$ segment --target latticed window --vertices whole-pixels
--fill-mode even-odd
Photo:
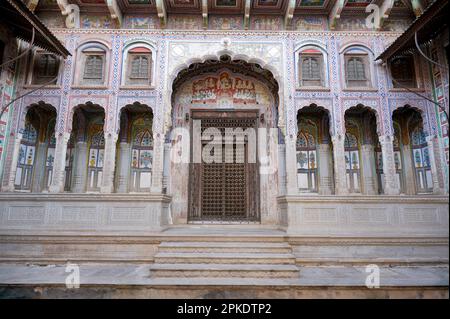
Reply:
[[[322,55],[320,51],[313,49],[308,49],[301,52],[300,57],[299,64],[300,86],[323,86],[322,75]]]
[[[34,71],[33,83],[38,84],[44,83],[49,81],[57,76],[59,67],[58,59],[54,56],[50,54],[38,54],[36,57]],[[55,81],[56,83],[56,78]]]
[[[152,125],[152,116],[145,116],[137,119],[133,122],[132,132],[132,136],[131,169],[131,184],[130,191],[146,191],[150,189],[152,174],[153,152],[153,137],[151,129]]]
[[[86,79],[101,80],[103,77],[103,73],[104,55],[98,55],[88,55],[86,58],[83,78]]]
[[[303,58],[302,59],[302,79],[305,80],[320,80],[320,64],[318,60],[318,58],[312,57],[305,57]]]
[[[140,79],[148,79],[149,77],[149,57],[147,56],[142,55],[132,56],[131,68],[131,72],[130,76],[131,78]]]
[[[152,56],[150,49],[143,47],[132,48],[128,53],[127,64],[127,72],[126,81],[125,81],[127,85],[149,85],[151,82]]]
[[[361,81],[366,79],[365,71],[365,67],[363,59],[358,57],[353,57],[348,60],[347,65],[347,76],[348,80],[352,80]]]
[[[397,88],[408,87],[408,88],[415,87],[415,78],[414,65],[412,57],[406,57],[402,58],[398,58],[391,62],[391,74],[393,78],[393,86]]]

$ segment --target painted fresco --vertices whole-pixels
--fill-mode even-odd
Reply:
[[[235,7],[237,4],[237,0],[216,0],[216,6],[219,7]]]
[[[253,16],[251,20],[251,25],[253,29],[258,30],[279,30],[283,28],[282,22],[282,18],[278,16]]]
[[[202,17],[198,15],[186,16],[182,15],[184,16],[173,15],[171,20],[170,18],[169,21],[169,29],[190,30],[198,30],[202,29]]]
[[[368,30],[364,17],[344,17],[340,19],[339,19],[336,26],[336,30],[347,31]]]
[[[130,29],[155,29],[159,27],[159,22],[156,18],[149,16],[140,16],[128,15],[130,16],[125,16],[124,23],[124,27]]]
[[[253,104],[256,103],[256,96],[255,85],[252,81],[239,78],[233,78],[227,73],[223,73],[216,77],[209,77],[205,79],[198,80],[193,82],[192,91],[192,98],[191,103],[216,103],[221,100],[232,100],[233,104],[249,103]]]
[[[300,2],[299,6],[302,7],[307,7],[318,6],[322,7],[324,4],[325,0],[300,0]]]
[[[80,20],[81,22],[81,28],[90,29],[109,29],[114,28],[116,27],[115,23],[111,20],[110,16],[98,16],[82,15]]]
[[[210,16],[209,19],[209,25],[210,29],[219,30],[238,30],[243,28],[243,20],[242,16]]]
[[[317,16],[304,16],[300,17],[296,17],[293,22],[293,26],[294,30],[301,31],[317,31],[328,30],[328,25],[327,20],[325,17]]]

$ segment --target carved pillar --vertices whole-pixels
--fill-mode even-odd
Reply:
[[[17,165],[19,154],[20,146],[23,134],[18,132],[15,138],[12,151],[13,151],[12,159],[9,174],[7,183],[4,188],[3,191],[7,191],[12,192],[16,189],[15,188],[14,184],[16,175]]]
[[[72,191],[75,193],[82,193],[86,191],[87,167],[87,143],[83,141],[79,141],[76,145],[75,154],[75,160],[73,180],[73,187]]]
[[[403,166],[403,170],[405,181],[404,186],[405,184],[405,194],[408,195],[412,195],[416,194],[416,184],[414,168],[414,164],[412,158],[412,153],[410,145],[406,145],[401,145],[402,151],[404,164]]]
[[[384,181],[383,179],[384,185],[383,189],[385,195],[397,195],[401,193],[401,188],[396,177],[397,172],[396,171],[394,155],[393,140],[393,136],[389,135],[378,136],[381,147],[383,167]]]
[[[43,187],[45,176],[45,164],[47,152],[47,142],[37,142],[37,150],[35,156],[33,171],[33,176],[31,182],[31,191],[35,193],[41,192]]]
[[[361,147],[362,172],[363,180],[362,178],[363,186],[363,193],[366,195],[374,195],[378,194],[377,187],[375,167],[376,167],[374,150],[374,146],[371,144],[362,144]]]
[[[285,153],[286,161],[286,186],[288,195],[294,195],[298,193],[297,177],[296,150],[296,139],[291,135],[285,139],[286,147]]]
[[[349,193],[346,178],[346,169],[345,156],[344,139],[343,135],[335,135],[331,137],[333,145],[334,167],[335,195],[346,195]]]
[[[278,157],[279,155],[278,161],[279,165],[278,170],[279,190],[279,195],[285,195],[286,193],[286,162],[285,157],[286,159],[286,146],[285,144],[282,144],[278,145]]]
[[[163,175],[163,167],[164,145],[164,141],[162,136],[160,133],[156,133],[154,137],[153,161],[152,166],[152,178],[150,192],[153,193],[162,193]]]
[[[117,193],[124,193],[128,192],[129,181],[131,168],[130,163],[130,157],[131,147],[129,143],[125,142],[121,142],[120,144],[119,157],[120,155],[119,161],[118,176]]]
[[[324,195],[331,195],[333,186],[332,187],[333,180],[332,171],[332,156],[329,144],[319,144],[317,147],[319,162],[318,160],[319,188],[319,194]]]
[[[116,145],[118,134],[109,132],[105,134],[104,162],[102,173],[102,185],[100,191],[102,193],[112,193],[114,189],[114,177],[116,153]]]
[[[427,138],[427,142],[429,154],[429,157],[431,169],[433,185],[433,194],[445,194],[445,191],[443,186],[440,181],[439,174],[439,170],[438,168],[440,167],[439,162],[438,164],[439,159],[436,155],[435,151],[439,152],[440,148],[438,143],[435,143],[436,138],[435,140],[434,136],[428,136]]]
[[[56,135],[55,157],[53,165],[53,174],[51,184],[49,188],[49,193],[59,193],[64,192],[65,168],[66,160],[67,144],[70,138],[70,133],[64,132],[66,133],[61,133]]]

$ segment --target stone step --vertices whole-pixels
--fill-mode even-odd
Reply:
[[[181,278],[257,278],[299,278],[299,271],[297,267],[293,265],[277,264],[194,264],[179,264],[154,264],[150,266],[150,271],[151,277],[166,278],[176,277]]]
[[[196,252],[200,253],[215,252],[242,252],[257,253],[255,252],[264,253],[291,253],[292,250],[289,244],[285,243],[250,242],[192,242],[187,241],[183,242],[163,242],[159,245],[158,250],[160,252]]]
[[[154,264],[161,264],[183,263],[194,264],[196,263],[201,264],[278,264],[295,264],[295,258],[292,254],[286,253],[240,253],[236,252],[232,253],[220,253],[216,252],[206,253],[170,252],[158,252],[154,258]]]

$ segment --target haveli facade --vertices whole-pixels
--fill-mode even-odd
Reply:
[[[417,52],[390,59],[376,59],[432,6],[446,1],[340,1],[318,0],[286,1],[234,1],[30,0],[27,5],[45,23],[71,53],[65,60],[38,48],[21,58],[14,69],[2,70],[2,106],[11,96],[37,89],[16,102],[3,117],[0,149],[2,258],[6,261],[121,261],[158,263],[158,248],[170,229],[219,229],[219,233],[233,224],[230,234],[241,229],[276,229],[289,244],[296,267],[324,262],[334,265],[378,260],[381,266],[394,261],[409,271],[422,262],[426,271],[438,269],[435,284],[411,282],[411,286],[444,286],[448,278],[448,118],[448,33],[442,32],[424,49],[438,64],[433,64]],[[202,121],[200,129],[257,128],[258,156],[265,158],[256,163],[226,164],[192,163],[193,143],[188,143],[196,119]],[[376,5],[381,14],[370,26],[365,9],[369,4]],[[14,42],[2,39],[6,59],[15,56]],[[179,156],[191,159],[181,164],[173,158]],[[243,142],[246,155],[250,144]],[[229,156],[223,143],[220,149]]]

